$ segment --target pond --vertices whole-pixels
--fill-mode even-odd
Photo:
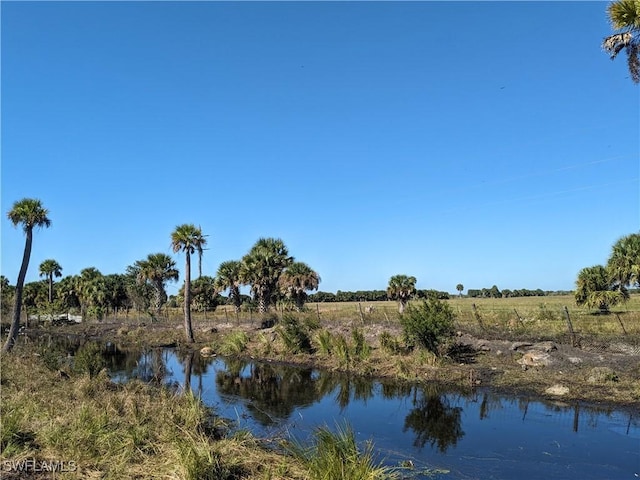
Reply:
[[[306,441],[316,427],[348,423],[355,432],[358,441],[373,441],[379,460],[391,465],[413,463],[416,472],[429,471],[431,476],[416,474],[415,478],[478,479],[632,479],[640,476],[640,410],[631,413],[563,403],[534,401],[526,397],[508,397],[481,390],[470,392],[440,391],[435,386],[378,381],[311,369],[217,357],[206,359],[197,354],[180,353],[172,349],[158,349],[145,352],[122,352],[112,346],[108,359],[112,377],[119,382],[134,378],[191,389],[220,416],[231,419],[237,428],[246,429],[261,437],[291,437]]]

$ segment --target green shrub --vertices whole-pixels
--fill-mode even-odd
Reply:
[[[433,295],[427,300],[423,301],[421,305],[415,306],[410,304],[400,319],[404,334],[405,340],[409,346],[418,346],[426,349],[436,354],[440,353],[438,348],[441,344],[453,335],[455,314],[450,306],[446,303],[439,300]]]
[[[312,353],[313,349],[309,332],[307,327],[301,324],[295,315],[285,313],[280,323],[280,332],[287,351],[294,353]]]
[[[401,347],[400,343],[397,338],[393,336],[387,331],[383,331],[379,336],[380,347],[386,352],[392,354],[397,354],[401,352]]]
[[[352,331],[353,349],[353,353],[354,357],[361,359],[367,358],[370,354],[370,346],[366,342],[364,335],[360,330],[356,328]]]
[[[74,370],[78,373],[88,373],[91,378],[95,377],[102,369],[106,367],[106,362],[103,356],[102,348],[96,342],[88,342],[78,349],[75,355],[74,364]]]
[[[228,335],[224,340],[221,346],[220,345],[220,350],[223,355],[238,355],[246,349],[249,339],[246,333],[241,331],[237,331]]]
[[[322,355],[330,356],[333,352],[333,336],[328,330],[324,329],[317,333],[317,339],[320,351]]]

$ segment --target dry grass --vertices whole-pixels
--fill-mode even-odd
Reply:
[[[192,395],[157,388],[135,381],[122,385],[113,384],[103,372],[92,379],[87,375],[64,375],[48,369],[38,356],[16,347],[12,354],[2,356],[1,455],[2,464],[34,458],[38,461],[63,461],[75,467],[73,471],[56,473],[56,478],[83,478],[124,479],[128,478],[229,479],[249,478],[264,479],[305,478],[304,470],[292,459],[265,449],[252,436],[226,437],[220,421]]]

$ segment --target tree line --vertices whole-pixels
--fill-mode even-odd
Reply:
[[[106,313],[132,309],[158,314],[168,301],[166,289],[168,283],[178,281],[180,275],[175,260],[165,253],[153,253],[127,267],[126,273],[104,275],[94,267],[84,268],[79,274],[66,277],[54,284],[54,279],[62,276],[63,267],[53,258],[41,262],[39,273],[46,281],[24,284],[30,259],[34,229],[51,226],[49,212],[39,199],[25,198],[14,203],[7,215],[13,226],[21,226],[25,235],[23,258],[15,287],[11,287],[6,277],[1,277],[3,316],[8,305],[13,304],[13,313],[8,336],[2,351],[10,351],[16,341],[23,306],[46,309],[49,313],[76,310],[84,317],[102,318]],[[202,276],[201,263],[207,240],[201,229],[192,224],[181,224],[170,235],[173,253],[185,255],[184,283],[178,296],[183,307],[185,335],[189,343],[194,341],[191,317],[191,306],[204,309],[214,308],[221,298],[220,292],[227,291],[229,300],[238,311],[244,298],[240,294],[240,286],[249,286],[258,311],[264,313],[278,300],[286,301],[296,310],[302,309],[307,297],[307,291],[316,290],[321,280],[319,274],[306,264],[295,260],[282,240],[275,238],[260,238],[242,258],[221,263],[215,277]],[[198,258],[198,277],[192,281],[191,276],[192,255]]]

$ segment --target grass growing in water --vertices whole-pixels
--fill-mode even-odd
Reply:
[[[376,463],[371,442],[367,442],[362,452],[358,447],[353,430],[347,425],[338,425],[334,433],[327,427],[320,427],[315,431],[313,444],[307,446],[296,441],[288,445],[288,451],[301,461],[308,471],[310,480],[377,480],[397,478],[391,468]]]

